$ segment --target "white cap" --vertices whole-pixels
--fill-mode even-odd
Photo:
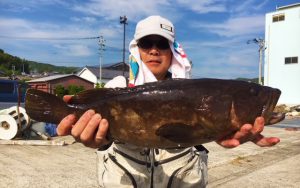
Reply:
[[[135,29],[134,39],[137,41],[143,37],[149,35],[159,35],[167,39],[172,42],[174,42],[175,34],[174,25],[168,20],[160,16],[150,16],[146,18],[137,23],[136,30]]]

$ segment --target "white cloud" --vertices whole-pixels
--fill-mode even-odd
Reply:
[[[192,23],[191,26],[196,28],[203,29],[211,33],[219,34],[217,35],[222,36],[230,37],[237,36],[260,33],[264,31],[264,22],[265,20],[263,15],[258,15],[254,16],[240,17],[232,18],[222,23]]]
[[[255,77],[257,74],[258,59],[257,46],[255,45],[247,45],[246,42],[247,41],[245,37],[233,37],[235,38],[217,40],[213,41],[203,41],[184,42],[184,47],[187,46],[189,47],[185,49],[188,56],[192,61],[194,65],[192,73],[193,77],[215,77],[227,79],[233,79],[239,77],[249,77],[247,78]]]
[[[86,17],[73,17],[69,18],[73,21],[78,22],[93,23],[94,23],[98,20],[94,17],[84,16]]]
[[[180,5],[193,11],[200,14],[204,13],[217,12],[225,12],[226,10],[226,1],[218,0],[176,0],[176,2]]]
[[[90,50],[88,46],[80,44],[75,44],[71,45],[55,45],[56,49],[57,48],[64,52],[62,53],[68,56],[88,56],[92,55],[93,51],[91,49]]]
[[[133,0],[122,1],[118,0],[91,0],[93,1],[83,4],[79,5],[75,5],[73,8],[74,10],[82,12],[86,14],[103,17],[104,19],[111,20],[119,19],[119,16],[125,15],[132,20],[137,20],[145,16],[156,14],[163,13],[162,9],[163,10],[169,6],[170,4],[168,0],[153,1],[145,0],[141,0],[137,1]]]
[[[247,77],[249,78],[257,76],[258,69],[257,57],[250,53],[234,51],[225,51],[228,53],[222,53],[218,52],[211,50],[213,51],[206,53],[208,54],[203,54],[203,58],[205,63],[197,62],[192,62],[196,65],[193,68],[192,73],[193,77],[208,77],[213,78],[234,79],[240,77]]]
[[[11,13],[9,17],[0,16],[0,35],[35,38],[73,38],[103,35],[106,40],[107,49],[104,56],[106,62],[116,62],[122,58],[123,27],[119,22],[119,16],[127,15],[129,23],[126,28],[127,44],[132,37],[134,30],[135,22],[147,16],[157,14],[168,18],[176,25],[178,38],[183,45],[188,55],[196,63],[192,74],[207,77],[217,76],[224,78],[249,77],[256,75],[257,49],[255,45],[247,45],[246,41],[264,33],[264,16],[255,14],[263,14],[261,10],[269,0],[258,1],[250,0],[241,1],[231,0],[142,0],[138,1],[130,0],[91,0],[87,1],[67,0],[56,0],[52,1],[40,0],[17,1],[0,1],[0,7],[14,9],[18,14]],[[98,62],[98,49],[97,40],[88,41],[84,40],[13,40],[1,38],[1,46],[5,46],[5,50],[17,49],[12,54],[28,57],[33,60],[38,59],[54,63],[62,62],[79,63],[94,64]],[[49,14],[55,7],[61,11],[56,15]],[[194,21],[205,18],[205,22]],[[15,19],[21,12],[23,16]],[[40,11],[44,14],[39,17]],[[180,37],[186,40],[182,42]]]
[[[38,9],[44,6],[55,5],[64,6],[68,6],[68,3],[71,3],[71,0],[70,0],[67,2],[63,0],[50,0],[52,1],[46,0],[28,0],[24,1],[22,0],[20,1],[0,1],[0,6],[4,7],[8,10],[14,12],[21,12],[26,11],[24,12],[29,12],[33,10]]]
[[[194,68],[192,71],[192,77],[195,78],[210,78],[229,79],[235,79],[239,77],[246,78],[254,78],[256,74],[256,70],[241,67],[221,66],[217,67],[207,66],[205,67],[201,66],[203,67]]]
[[[116,33],[109,30],[109,26],[103,27],[103,29],[94,29],[90,27],[85,25],[71,24],[67,25],[63,24],[62,25],[42,22],[33,22],[22,19],[6,18],[0,18],[0,24],[1,26],[0,35],[5,36],[21,37],[44,38],[58,38],[68,38],[85,37],[98,36],[99,32],[107,35],[108,36],[118,35]]]
[[[92,55],[96,53],[97,45],[97,40],[67,40],[70,38],[76,38],[98,36],[99,31],[85,27],[76,25],[61,25],[42,22],[38,23],[29,21],[23,19],[5,18],[0,18],[0,23],[1,27],[0,34],[3,38],[1,43],[3,44],[7,43],[6,41],[10,40],[11,45],[16,45],[20,44],[19,46],[23,44],[23,48],[29,48],[24,44],[33,43],[30,45],[39,46],[43,45],[44,48],[36,50],[32,50],[36,57],[40,57],[44,52],[44,55],[49,52],[49,54],[54,53],[59,54],[59,56],[74,57],[86,57]],[[111,36],[115,33],[104,29],[103,28],[102,33],[107,33]],[[5,35],[9,39],[5,41]],[[62,39],[68,39],[66,40],[60,40]],[[50,49],[52,49],[48,52],[47,51]]]
[[[196,40],[190,41],[183,41],[182,43],[184,47],[184,49],[189,50],[199,49],[199,47],[204,48],[227,48],[227,49],[232,47],[241,45],[245,45],[249,38],[248,36],[236,36],[236,37],[217,39],[202,40],[200,41]]]
[[[240,15],[248,15],[263,8],[270,0],[256,1],[258,0],[243,0],[245,1],[240,1],[240,3],[235,3],[237,4],[232,3],[230,4],[231,8],[230,8],[232,13],[233,12]]]
[[[248,11],[251,6],[252,8],[253,2],[254,4],[255,0],[243,0],[245,1],[241,1],[239,4],[238,2],[236,7],[235,5],[234,12],[243,12]]]

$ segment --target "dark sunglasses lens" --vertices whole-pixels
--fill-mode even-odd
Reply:
[[[153,44],[154,43],[150,40],[145,39],[141,39],[140,41],[139,39],[138,46],[143,49],[148,49],[152,48]]]
[[[155,45],[158,49],[165,50],[169,48],[169,45],[168,40],[164,39],[156,41],[155,41],[148,39],[142,39],[138,41],[138,46],[143,49],[149,49],[153,47]]]
[[[164,50],[169,48],[169,44],[168,40],[161,40],[159,41],[158,41],[156,45],[157,47],[158,48]]]

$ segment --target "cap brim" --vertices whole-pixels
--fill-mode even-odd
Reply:
[[[172,42],[174,42],[174,38],[168,34],[164,32],[159,32],[156,30],[148,30],[146,31],[142,31],[144,32],[135,35],[134,38],[137,41],[142,38],[149,35],[159,35],[167,39]]]

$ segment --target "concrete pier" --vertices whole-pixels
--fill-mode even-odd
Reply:
[[[223,148],[214,142],[204,144],[209,150],[209,183],[208,187],[277,187],[299,187],[300,183],[300,118],[288,119],[272,127],[266,127],[263,133],[266,136],[275,136],[280,138],[281,142],[275,146],[266,148],[262,148],[257,146],[252,143],[246,143],[236,148],[230,149]],[[86,187],[90,188],[97,187],[96,168],[96,157],[95,150],[85,147],[79,143],[73,143],[74,141],[70,136],[55,139],[64,141],[69,145],[61,146],[41,146],[19,145],[0,145],[0,187],[5,187],[16,188],[20,187],[24,188],[59,187]]]

